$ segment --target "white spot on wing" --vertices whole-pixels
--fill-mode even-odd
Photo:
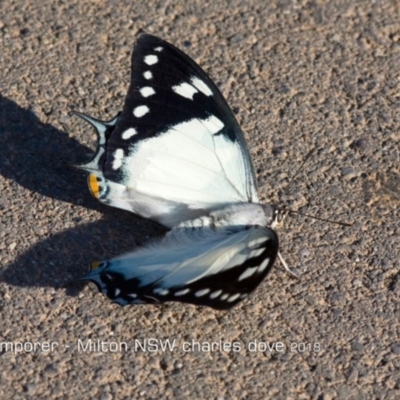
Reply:
[[[209,87],[200,79],[196,77],[194,77],[191,79],[191,83],[200,91],[207,96],[211,96],[213,93]]]
[[[176,292],[175,293],[174,295],[177,296],[181,296],[186,294],[190,292],[190,289],[187,288]]]
[[[200,290],[196,292],[195,291],[195,296],[198,297],[204,296],[205,295],[210,292],[210,289],[208,288]]]
[[[268,265],[270,261],[270,258],[266,258],[261,264],[258,268],[257,271],[257,273],[259,273],[263,272]]]
[[[148,97],[155,94],[156,93],[154,89],[152,87],[148,86],[147,86],[145,87],[144,87],[139,90],[142,96],[144,97]]]
[[[210,294],[210,297],[209,295],[210,299],[212,299],[217,298],[222,292],[222,290],[217,290],[219,291],[216,291]]]
[[[143,116],[149,112],[150,111],[148,107],[144,105],[136,107],[133,111],[133,113],[135,117],[139,118]]]
[[[266,238],[264,237],[259,237],[259,238],[252,240],[249,242],[249,247],[254,247],[259,244],[266,242]]]
[[[237,293],[231,296],[227,299],[227,302],[232,302],[239,298],[240,297],[240,293]]]
[[[164,296],[168,294],[169,292],[169,290],[161,288],[155,288],[153,291],[154,294],[158,294]]]
[[[148,80],[152,79],[153,76],[151,71],[145,71],[143,74],[144,78]]]
[[[148,65],[153,65],[157,63],[158,61],[158,57],[155,55],[147,55],[146,57],[145,55],[144,62]]]
[[[133,299],[137,298],[137,295],[134,293],[129,293],[131,294],[127,294],[127,296]]]
[[[121,293],[121,291],[119,288],[115,288],[114,296],[116,297],[120,295],[119,294]]]
[[[183,97],[193,100],[193,95],[196,93],[198,93],[198,90],[190,84],[184,82],[179,85],[173,86],[172,89],[173,91]]]
[[[157,46],[159,47],[154,48],[155,51],[160,52],[164,49],[163,48],[162,46]]]
[[[122,164],[123,156],[124,158],[124,153],[123,149],[117,149],[114,153],[114,158],[112,166],[113,169],[116,170],[120,168]]]
[[[122,133],[121,137],[125,140],[129,139],[133,136],[137,134],[137,132],[135,128],[130,128],[128,129]]]
[[[258,266],[256,267],[248,268],[242,273],[238,279],[238,281],[240,281],[246,279],[250,277],[255,273],[258,268]]]
[[[254,250],[250,252],[250,258],[254,258],[259,256],[266,250],[263,248],[255,250]]]
[[[226,294],[224,294],[221,296],[221,300],[226,300],[229,296],[229,295],[225,293]]]

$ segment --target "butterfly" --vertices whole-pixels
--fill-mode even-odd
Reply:
[[[132,55],[131,81],[122,112],[107,122],[76,113],[96,129],[98,140],[97,150],[90,161],[77,166],[88,173],[88,185],[93,196],[105,204],[132,212],[160,223],[171,230],[164,237],[111,260],[92,263],[90,272],[81,279],[94,282],[100,291],[119,304],[157,304],[174,301],[206,306],[221,310],[230,308],[252,293],[268,274],[278,254],[278,237],[274,229],[283,215],[273,204],[259,204],[253,167],[243,134],[229,106],[216,86],[203,70],[188,56],[171,44],[152,35],[144,34],[137,39]]]

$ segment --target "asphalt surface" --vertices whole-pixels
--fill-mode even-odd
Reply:
[[[400,13],[397,1],[239,1],[217,2],[149,1],[147,5],[137,1],[36,2],[4,0],[0,4],[0,289],[0,399],[162,399],[166,398],[249,399],[394,399],[400,396],[399,216],[400,64]],[[298,281],[285,272],[279,262],[254,295],[227,313],[176,303],[160,306],[119,307],[110,303],[93,285],[65,284],[87,273],[89,262],[113,257],[166,232],[162,227],[134,215],[99,204],[88,192],[85,176],[63,163],[87,161],[96,143],[93,130],[71,114],[73,108],[102,119],[109,119],[121,110],[129,83],[130,53],[139,32],[152,33],[175,44],[199,62],[221,88],[245,132],[256,170],[261,201],[285,204],[305,214],[352,223],[351,228],[298,215],[287,220],[279,233],[283,258],[301,276]],[[312,148],[314,152],[288,190],[288,183]]]

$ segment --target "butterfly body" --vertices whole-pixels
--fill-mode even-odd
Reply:
[[[167,301],[180,301],[222,309],[230,308],[255,289],[271,268],[278,252],[278,237],[271,228],[276,223],[277,213],[273,205],[259,205],[253,168],[243,135],[232,112],[220,92],[208,76],[193,60],[169,43],[150,35],[141,35],[133,51],[131,81],[123,111],[112,120],[104,122],[84,115],[78,114],[93,125],[98,135],[97,151],[90,161],[80,167],[89,173],[89,186],[93,195],[103,203],[133,212],[156,221],[171,229],[164,238],[139,248],[128,254],[92,266],[92,271],[83,279],[95,282],[102,292],[119,304],[161,303]]]

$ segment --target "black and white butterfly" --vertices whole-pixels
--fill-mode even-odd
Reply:
[[[278,238],[273,229],[282,215],[272,206],[258,203],[255,177],[249,153],[241,130],[233,114],[219,90],[203,70],[190,58],[174,46],[156,37],[144,33],[137,41],[132,56],[131,82],[123,110],[112,120],[105,122],[80,114],[79,115],[94,126],[98,135],[98,148],[91,162],[78,166],[89,173],[88,183],[92,194],[103,203],[133,212],[156,221],[171,229],[164,238],[111,260],[92,264],[92,271],[82,279],[92,281],[112,300],[122,305],[179,301],[221,309],[228,309],[249,295],[263,280],[271,268],[278,253]]]

